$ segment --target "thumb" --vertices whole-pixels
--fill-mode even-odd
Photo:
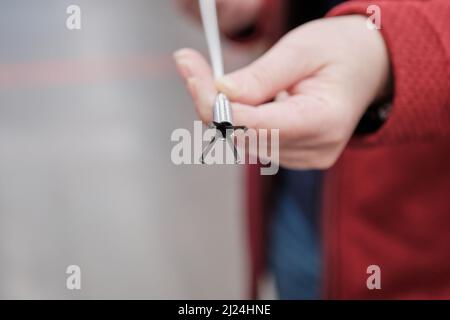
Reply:
[[[297,82],[313,73],[319,65],[317,55],[300,43],[295,34],[286,36],[265,54],[254,62],[248,66],[223,77],[215,82],[218,90],[224,93],[233,101],[253,105],[259,105],[272,99],[280,92],[289,88]]]

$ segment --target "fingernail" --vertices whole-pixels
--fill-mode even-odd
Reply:
[[[226,94],[235,96],[238,94],[239,88],[237,84],[230,78],[226,76],[216,81],[216,85],[218,90]]]
[[[177,67],[181,75],[184,79],[188,79],[192,77],[193,75],[189,62],[185,59],[181,58],[182,59],[176,59],[176,61]]]
[[[183,48],[183,49],[178,50],[174,52],[173,57],[174,55],[175,60],[177,60],[181,58],[186,55],[186,54],[188,50],[188,49]]]

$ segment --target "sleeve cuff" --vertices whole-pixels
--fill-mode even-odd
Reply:
[[[356,137],[357,142],[371,143],[398,142],[424,138],[428,139],[438,136],[449,136],[450,121],[449,94],[449,81],[446,67],[448,63],[445,49],[435,25],[430,20],[430,13],[437,10],[426,10],[430,2],[404,1],[350,1],[334,8],[327,16],[336,16],[356,14],[370,16],[367,12],[369,5],[377,4],[381,10],[381,30],[388,48],[390,55],[394,85],[394,93],[392,110],[386,122],[376,133],[363,137]]]

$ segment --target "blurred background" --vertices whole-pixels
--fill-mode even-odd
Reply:
[[[177,128],[193,130],[194,108],[175,70],[171,56],[174,50],[188,45],[206,52],[206,45],[201,29],[181,16],[171,1],[125,0],[38,0],[0,0],[0,299],[26,298],[63,299],[93,298],[204,299],[239,299],[247,296],[247,265],[242,166],[174,166],[170,159],[172,131]],[[82,269],[82,290],[66,290],[66,267],[75,264]],[[82,30],[69,31],[66,27],[67,7],[74,4],[82,9]],[[228,49],[225,67],[230,70],[250,60],[246,53]],[[223,207],[213,205],[218,198]]]

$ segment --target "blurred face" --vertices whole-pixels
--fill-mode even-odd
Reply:
[[[222,32],[229,33],[235,33],[247,27],[256,21],[262,7],[263,1],[261,0],[248,0],[244,1],[240,0],[216,0],[217,5],[219,24]],[[199,9],[198,0],[177,0],[177,4],[180,5],[183,11],[198,21],[200,21],[200,11]]]

